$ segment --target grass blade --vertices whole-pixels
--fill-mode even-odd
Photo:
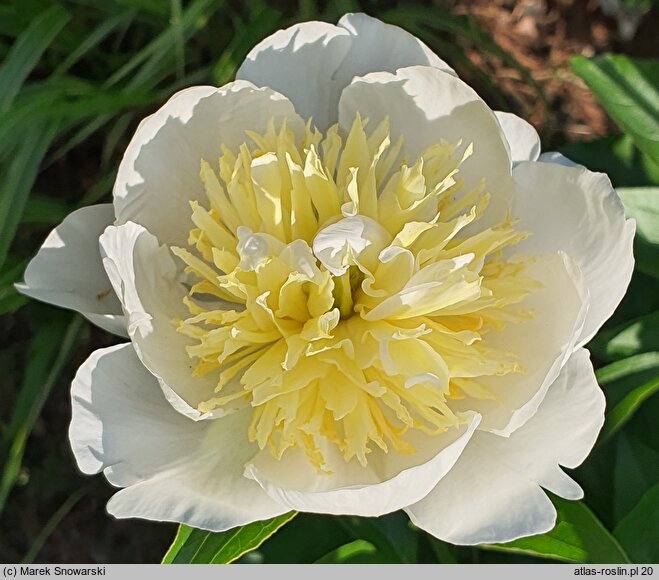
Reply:
[[[52,122],[28,129],[24,134],[21,141],[16,148],[15,154],[9,163],[2,186],[2,196],[0,196],[0,268],[4,263],[11,243],[24,211],[30,191],[38,174],[41,162],[57,132],[58,122]]]
[[[224,0],[196,0],[181,15],[180,24],[176,28],[170,27],[162,33],[145,47],[134,55],[130,60],[106,81],[105,87],[111,87],[117,84],[139,69],[127,86],[131,88],[147,85],[155,65],[167,60],[171,55],[171,48],[175,41],[176,35],[182,33],[185,39],[200,25],[200,21],[211,7],[214,12],[224,4]]]
[[[36,65],[44,52],[70,19],[69,13],[61,7],[56,5],[35,18],[31,24],[18,38],[12,47],[5,61],[0,69],[0,112],[7,111],[19,92],[25,80]]]
[[[82,58],[88,54],[113,32],[118,29],[129,24],[134,18],[136,14],[136,10],[128,10],[130,11],[120,13],[102,21],[76,48],[67,56],[53,72],[53,76],[58,76],[63,74],[67,71]]]

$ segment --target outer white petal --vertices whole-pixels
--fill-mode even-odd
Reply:
[[[163,521],[173,521],[211,530],[223,530],[283,513],[288,509],[273,502],[258,485],[242,477],[243,465],[256,451],[247,439],[248,413],[237,413],[220,421],[194,422],[174,411],[163,396],[154,378],[146,371],[137,357],[130,343],[95,351],[80,368],[72,384],[72,419],[69,432],[73,450],[80,469],[89,474],[103,470],[111,484],[127,488],[117,493],[108,503],[108,511],[117,517],[138,517]]]
[[[188,290],[178,279],[178,267],[169,249],[159,244],[157,239],[142,226],[130,222],[121,226],[109,226],[100,239],[103,261],[111,282],[121,301],[128,320],[128,333],[143,364],[158,380],[166,397],[175,409],[193,419],[205,418],[196,408],[199,403],[213,396],[215,382],[209,377],[192,377],[192,362],[186,352],[186,346],[192,345],[192,341],[176,331],[175,318],[182,319],[188,316],[182,301]]]
[[[540,155],[538,160],[542,162],[550,163],[554,163],[565,166],[570,167],[585,167],[581,165],[576,163],[564,156],[558,152],[545,152]]]
[[[154,114],[142,121],[128,147],[120,165],[114,189],[114,202],[118,225],[130,221],[143,225],[161,241],[186,247],[189,230],[193,227],[189,202],[193,200],[201,201],[206,199],[203,184],[199,175],[202,158],[217,170],[222,143],[233,150],[248,139],[245,132],[251,130],[258,132],[265,131],[268,119],[273,117],[277,125],[285,118],[289,127],[297,131],[304,129],[302,122],[287,99],[268,88],[258,89],[249,83],[240,80],[220,88],[208,87],[192,87],[176,94]]]
[[[350,50],[334,76],[342,87],[348,86],[354,77],[363,76],[372,72],[394,72],[401,68],[418,65],[433,67],[455,76],[455,71],[444,61],[436,55],[420,40],[400,27],[386,23],[362,13],[345,14],[337,24],[349,32],[352,40]]]
[[[533,311],[533,319],[517,324],[508,324],[503,330],[489,334],[487,338],[489,346],[517,354],[524,372],[480,379],[483,385],[495,394],[495,400],[476,400],[468,398],[456,401],[454,407],[458,409],[472,409],[482,414],[483,419],[479,428],[506,437],[522,426],[534,415],[552,384],[574,350],[588,311],[589,302],[581,273],[573,261],[564,254],[550,254],[535,256],[535,262],[528,267],[527,275],[542,284],[541,288],[535,289],[519,304],[518,308]]]
[[[467,192],[485,179],[485,187],[492,195],[490,206],[491,215],[499,219],[505,215],[511,188],[511,162],[504,134],[494,114],[476,93],[460,79],[436,68],[425,66],[415,66],[400,69],[395,73],[373,73],[356,79],[343,91],[339,106],[339,120],[342,127],[350,128],[357,111],[375,125],[386,117],[390,118],[392,143],[401,135],[404,139],[403,153],[411,160],[416,159],[425,148],[442,140],[452,143],[473,144],[473,153],[461,166],[458,177],[464,180],[463,192]]]
[[[297,112],[305,118],[313,117],[313,121],[319,128],[324,129],[336,120],[336,105],[342,87],[333,78],[337,69],[350,50],[351,36],[346,30],[324,22],[305,22],[277,32],[256,45],[250,52],[236,74],[236,78],[248,80],[258,86],[269,87],[287,96],[293,103]]]
[[[288,450],[280,460],[274,459],[267,451],[260,454],[247,466],[245,475],[257,481],[274,500],[291,508],[307,512],[369,516],[379,516],[402,508],[423,498],[453,466],[474,433],[480,419],[479,415],[470,413],[465,415],[466,423],[433,437],[418,434],[412,442],[419,451],[410,455],[402,455],[391,451],[387,454],[376,451],[370,454],[367,467],[363,468],[354,459],[347,464],[333,445],[329,444],[324,452],[332,473],[320,475],[300,450]]]
[[[506,112],[496,111],[495,114],[502,128],[511,152],[511,157],[514,164],[523,161],[534,161],[538,160],[541,150],[541,146],[540,139],[535,129],[530,123],[511,113]]]
[[[36,299],[80,312],[98,326],[116,334],[127,336],[120,303],[104,270],[99,249],[98,238],[105,228],[115,220],[112,204],[101,204],[78,209],[67,216],[61,224],[51,231],[36,256],[30,261],[25,272],[25,281],[15,286],[20,292]]]
[[[298,113],[305,117],[313,117],[315,123],[322,131],[337,121],[337,107],[341,92],[355,77],[378,71],[394,72],[400,68],[415,65],[429,65],[454,74],[453,70],[421,41],[401,28],[387,24],[364,14],[345,14],[335,26],[320,22],[305,22],[277,32],[260,43],[250,52],[238,71],[236,78],[248,80],[259,86],[268,86],[287,96],[294,104]]]
[[[482,432],[476,433],[454,467],[425,498],[406,510],[415,524],[437,537],[455,544],[475,544],[487,542],[506,542],[519,537],[546,532],[554,526],[556,511],[540,487],[569,499],[579,499],[582,495],[581,488],[561,470],[559,465],[571,468],[578,466],[589,453],[602,426],[605,403],[604,397],[597,384],[587,351],[581,349],[574,354],[550,389],[537,414],[523,427],[508,438]]]
[[[611,315],[624,295],[632,274],[634,263],[632,249],[635,226],[634,220],[625,220],[623,205],[605,174],[591,172],[581,166],[571,167],[556,163],[522,163],[515,167],[513,174],[516,186],[513,198],[512,214],[521,219],[519,227],[533,233],[520,247],[524,251],[537,252],[563,250],[574,259],[583,273],[591,300],[591,306],[578,345],[587,343]]]

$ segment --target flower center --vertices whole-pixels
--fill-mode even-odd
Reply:
[[[326,469],[323,449],[336,444],[347,462],[355,458],[364,466],[373,449],[414,452],[405,434],[415,428],[432,436],[463,421],[451,408],[454,399],[494,397],[479,379],[522,371],[515,355],[488,346],[488,334],[531,315],[514,308],[537,284],[524,275],[524,261],[504,259],[501,251],[525,238],[525,233],[515,229],[512,218],[469,235],[464,228],[479,221],[490,199],[483,183],[467,191],[458,174],[472,147],[441,141],[429,147],[411,165],[400,156],[402,142],[391,143],[387,119],[368,133],[359,114],[344,139],[336,125],[323,135],[308,124],[302,136],[271,121],[263,134],[248,133],[249,140],[236,151],[223,148],[217,168],[202,160],[201,175],[208,200],[191,203],[193,227],[188,241],[197,251],[172,248],[196,280],[185,300],[191,317],[177,322],[179,331],[194,340],[187,353],[196,363],[194,374],[212,373],[217,380],[216,395],[198,407],[202,412],[251,406],[254,411],[247,436],[278,458],[289,448],[301,448],[320,470]]]

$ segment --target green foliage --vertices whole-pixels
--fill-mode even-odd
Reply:
[[[41,56],[69,20],[70,16],[61,6],[55,6],[37,17],[30,25],[15,41],[0,70],[0,111],[7,111],[18,94],[25,80],[37,64]]]
[[[289,512],[269,520],[254,522],[250,524],[223,532],[214,533],[194,528],[181,524],[172,545],[164,557],[162,563],[167,564],[187,563],[192,564],[207,563],[214,564],[229,563],[237,559],[247,552],[256,548],[280,528],[295,516],[297,512]]]
[[[380,563],[376,556],[377,550],[375,546],[366,540],[358,539],[343,545],[322,557],[315,562],[321,564],[337,564],[376,563]]]
[[[639,316],[612,328],[608,328],[600,333],[593,341],[591,351],[605,360],[616,360],[644,352],[659,351],[659,310],[651,313]]]
[[[634,249],[637,269],[659,280],[659,187],[639,187],[637,188],[619,188],[618,193],[622,200],[625,207],[626,215],[636,220],[636,235]]]
[[[580,142],[566,143],[561,148],[561,152],[570,159],[587,167],[591,170],[607,173],[615,187],[627,186],[632,187],[651,185],[659,185],[659,167],[646,155],[635,146],[633,140],[627,135],[618,135],[601,138],[587,143]]]
[[[659,390],[659,352],[648,352],[630,357],[613,363],[598,370],[596,374],[599,382],[607,395],[607,410],[605,424],[600,437],[602,439],[608,438],[627,422],[644,401]]]
[[[589,59],[582,56],[572,57],[572,68],[591,88],[607,111],[616,122],[634,141],[637,147],[647,155],[655,164],[659,165],[659,62],[651,59],[634,59],[621,55],[608,54]]]
[[[616,526],[614,533],[627,549],[636,562],[653,563],[659,561],[659,543],[657,539],[659,535],[659,483],[653,486],[621,522]]]

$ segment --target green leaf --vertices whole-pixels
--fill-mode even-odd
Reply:
[[[595,57],[590,59],[582,56],[576,56],[571,59],[573,69],[593,91],[602,105],[622,130],[630,135],[639,149],[646,153],[659,166],[659,61],[651,59],[633,59],[626,56],[608,54]]]
[[[626,216],[636,219],[636,233],[634,251],[636,262],[636,267],[647,274],[659,279],[659,187],[639,187],[637,188],[619,188],[617,191],[623,202]]]
[[[451,544],[440,540],[428,534],[429,543],[433,554],[437,562],[441,564],[458,564],[458,558],[456,554],[456,547]]]
[[[600,436],[603,438],[609,437],[627,422],[644,401],[657,392],[659,392],[659,375],[656,378],[638,387],[631,392],[617,405],[606,415],[606,422],[603,430]]]
[[[316,563],[323,564],[356,563],[370,563],[373,556],[377,556],[377,548],[371,543],[362,539],[358,539],[339,547],[316,561]]]
[[[636,427],[639,422],[638,418],[633,422],[616,437],[615,462],[613,469],[613,486],[611,495],[613,500],[613,523],[618,523],[628,514],[644,495],[659,479],[659,451],[648,444],[643,435],[639,436],[631,433],[629,427]],[[645,408],[640,411],[639,416],[646,410]],[[652,415],[646,411],[646,415]]]
[[[341,517],[320,514],[300,513],[288,524],[281,529],[260,546],[258,550],[251,553],[246,556],[259,556],[263,563],[269,564],[292,563],[313,563],[333,550],[355,539],[340,523]],[[311,543],[308,538],[314,538]]]
[[[621,198],[625,207],[626,216],[636,219],[637,235],[650,244],[659,244],[659,187],[637,187],[635,188],[618,188],[617,193]]]
[[[639,502],[632,510],[616,527],[614,531],[615,535],[636,563],[653,563],[659,561],[659,522],[659,482],[649,490],[644,495]]]
[[[659,352],[647,352],[614,362],[596,371],[596,376],[606,395],[607,407],[604,426],[599,436],[598,445],[602,443],[619,430],[634,414],[647,399],[659,390]]]
[[[375,518],[349,516],[338,518],[339,523],[356,539],[368,540],[377,550],[378,561],[382,563],[414,563],[416,560],[418,544],[418,534],[411,528],[408,517],[401,511]]]
[[[19,37],[13,45],[0,70],[0,111],[8,110],[14,99],[19,92],[23,83],[38,62],[44,52],[70,19],[69,14],[61,7],[56,5],[35,18],[30,25]]]
[[[649,372],[651,377],[655,375],[655,371],[659,371],[659,352],[649,352],[640,354],[621,360],[598,369],[596,375],[599,384],[604,387],[613,384],[618,384],[625,381],[629,386],[630,382],[632,387],[638,385],[638,380],[635,380],[639,373],[645,373]],[[606,388],[607,397],[610,403],[612,399],[611,390]],[[620,400],[623,396],[619,396],[616,402]]]
[[[589,346],[593,352],[602,358],[609,360],[618,360],[645,352],[659,351],[659,310],[655,312],[635,318],[610,329],[602,330]]]
[[[24,132],[11,160],[1,183],[2,193],[0,197],[0,267],[4,263],[10,246],[26,205],[27,199],[38,173],[41,162],[57,132],[57,123],[46,123],[41,126],[35,126]]]
[[[646,155],[635,146],[633,140],[627,135],[619,135],[617,136],[609,136],[589,142],[578,142],[568,143],[560,148],[561,153],[573,161],[587,167],[592,171],[606,172],[615,187],[630,187],[645,186],[649,184],[659,185],[659,167]]]
[[[229,563],[237,559],[244,554],[256,548],[296,515],[296,512],[290,512],[268,520],[255,522],[223,532],[211,532],[181,525],[172,545],[164,556],[162,563],[169,564],[185,563],[190,564],[213,563]]]
[[[503,544],[488,544],[481,547],[573,562],[598,563],[630,563],[629,558],[618,542],[584,503],[570,501],[552,495],[552,500],[558,512],[557,523],[552,530],[544,534],[522,538]]]

